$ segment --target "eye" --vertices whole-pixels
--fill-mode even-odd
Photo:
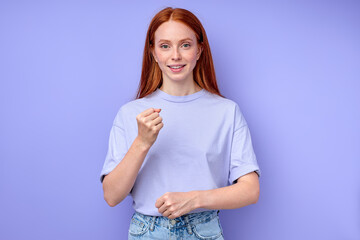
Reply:
[[[164,44],[159,47],[162,48],[167,49],[169,46],[166,44]]]
[[[190,44],[188,43],[184,43],[183,46],[186,47],[190,47]]]

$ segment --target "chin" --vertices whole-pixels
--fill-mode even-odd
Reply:
[[[173,81],[176,82],[181,82],[185,81],[188,77],[188,76],[183,77],[185,76],[172,77],[168,76],[168,79]]]

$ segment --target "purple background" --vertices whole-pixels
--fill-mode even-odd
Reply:
[[[262,173],[260,180],[261,192],[259,202],[241,209],[220,211],[220,217],[224,230],[225,239],[268,240],[301,240],[306,239],[351,240],[360,239],[360,183],[359,179],[360,141],[360,23],[360,3],[355,1],[229,1],[225,2],[195,1],[145,1],[135,3],[112,1],[0,1],[0,115],[0,239],[53,239],[126,239],[132,210],[130,197],[113,209],[104,202],[99,176],[105,158],[111,124],[119,107],[134,97],[140,78],[143,49],[148,24],[155,13],[167,6],[186,8],[196,14],[206,29],[210,43],[220,90],[225,96],[238,102],[251,130],[254,147]]]

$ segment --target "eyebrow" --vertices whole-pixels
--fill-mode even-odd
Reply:
[[[187,40],[194,41],[190,38],[187,38],[179,40],[179,42]],[[157,42],[163,42],[161,41],[166,42],[170,42],[170,41],[165,39],[161,39]]]

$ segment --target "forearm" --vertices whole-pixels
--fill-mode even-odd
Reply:
[[[140,169],[150,147],[146,146],[137,138],[136,138],[130,147],[128,151],[120,163],[116,166],[112,172],[111,172],[104,178],[103,183],[104,198],[107,203],[111,206],[115,206],[123,200],[127,196],[134,184],[138,173]]]
[[[216,209],[234,209],[243,207],[251,204],[255,204],[258,200],[259,196],[259,189],[258,182],[240,181],[232,185],[220,188],[210,190],[206,190],[194,191],[196,198],[196,202],[197,208]]]

